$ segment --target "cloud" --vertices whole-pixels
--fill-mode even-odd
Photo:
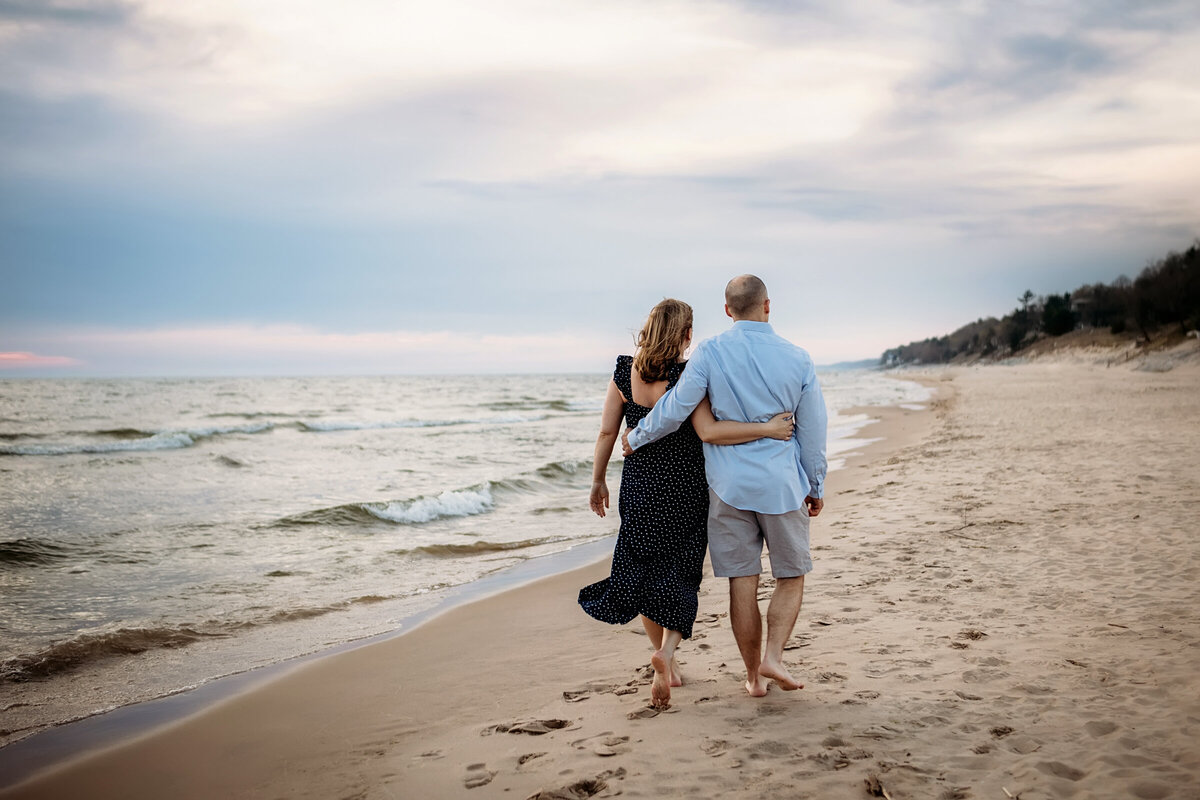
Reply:
[[[820,296],[798,331],[847,359],[915,338],[940,305],[960,314],[1005,313],[1013,290],[1060,291],[1125,272],[1195,236],[1200,207],[1192,189],[1200,179],[1200,104],[1193,78],[1200,45],[1195,4],[1103,2],[1052,4],[622,0],[613,3],[465,0],[412,3],[213,0],[208,3],[0,3],[0,223],[3,332],[20,337],[37,328],[129,330],[221,330],[240,320],[255,330],[287,325],[350,336],[390,330],[442,332],[460,339],[435,344],[468,369],[478,357],[451,342],[571,333],[580,347],[637,326],[646,309],[665,294],[689,298],[710,333],[725,323],[701,310],[734,273],[760,271],[783,296]],[[392,342],[397,368],[434,368]],[[3,347],[50,353],[43,341],[8,337]],[[214,351],[192,348],[186,357],[218,370]],[[165,354],[124,343],[163,368],[173,368]],[[300,366],[304,350],[283,349],[278,359]],[[869,314],[875,333],[858,331]]]
[[[619,344],[569,331],[557,331],[534,335],[489,334],[474,335],[453,331],[381,330],[347,334],[291,325],[234,324],[202,327],[126,328],[75,328],[46,331],[32,336],[36,341],[76,354],[79,358],[35,356],[31,353],[0,353],[0,367],[78,367],[81,374],[301,374],[315,370],[322,374],[417,374],[525,372],[579,372],[603,367]]]
[[[67,26],[94,27],[109,27],[127,23],[132,15],[132,4],[106,1],[94,2],[66,2],[51,0],[0,0],[0,23],[15,22],[23,24],[50,23]]]
[[[28,369],[70,367],[80,366],[82,362],[73,358],[62,356],[52,356],[40,355],[29,352],[0,352],[0,370],[11,369]]]

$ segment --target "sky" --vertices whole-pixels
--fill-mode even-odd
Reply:
[[[885,349],[1013,310],[1022,292],[1058,293],[1127,275],[1200,237],[1200,5],[1192,0],[929,1],[753,0],[204,0],[0,0],[0,376],[604,372],[632,343],[650,307],[668,295],[693,305],[698,339],[724,330],[723,285],[747,271],[767,282],[775,330],[807,349],[819,364],[878,357]]]

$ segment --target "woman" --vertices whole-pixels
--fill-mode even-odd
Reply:
[[[737,444],[765,437],[788,439],[792,432],[791,414],[785,411],[764,424],[715,420],[707,398],[677,431],[625,458],[619,496],[620,529],[609,578],[581,589],[578,600],[587,613],[599,620],[622,625],[639,615],[655,651],[650,661],[655,671],[651,692],[653,706],[667,707],[672,686],[683,685],[674,651],[682,638],[690,638],[707,544],[708,492],[701,441],[717,444]],[[679,378],[686,363],[681,359],[692,339],[692,308],[681,301],[667,298],[654,307],[638,337],[636,356],[619,356],[606,394],[600,432],[596,441],[590,507],[603,518],[610,502],[605,473],[623,420],[634,427]]]

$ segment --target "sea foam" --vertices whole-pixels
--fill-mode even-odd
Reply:
[[[482,487],[443,492],[433,497],[422,497],[409,501],[391,502],[381,507],[366,503],[363,508],[374,516],[387,521],[403,524],[419,524],[442,518],[470,516],[489,512],[494,506],[494,500],[489,487]]]

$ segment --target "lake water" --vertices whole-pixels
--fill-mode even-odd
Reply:
[[[435,603],[439,592],[524,561],[613,535],[619,524],[615,515],[600,520],[587,510],[591,457],[607,375],[69,380],[0,380],[0,742],[19,738],[41,727],[202,683],[210,679],[397,628],[405,618]],[[849,408],[923,402],[926,389],[869,371],[822,372],[822,386],[831,415],[830,460],[834,468],[868,417],[846,415]],[[620,455],[609,468],[615,494]]]

